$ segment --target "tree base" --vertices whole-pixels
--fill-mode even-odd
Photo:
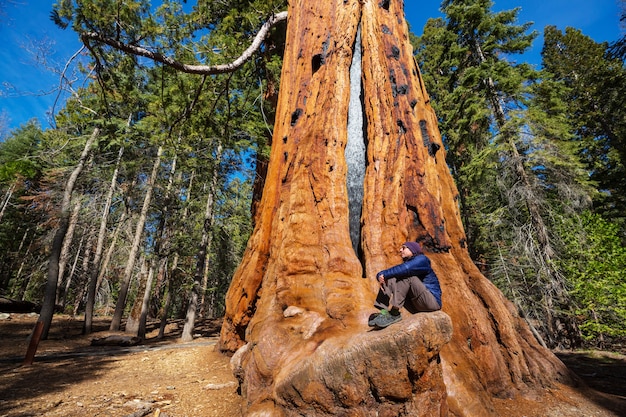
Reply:
[[[257,373],[249,371],[258,366],[251,351],[256,348],[247,343],[234,355],[231,361],[235,375],[239,378],[243,397],[248,400],[244,406],[244,416],[343,416],[439,416],[447,414],[446,394],[439,352],[452,337],[452,324],[448,315],[442,312],[404,315],[403,320],[384,329],[367,331],[364,326],[357,332],[350,332],[325,340],[309,355],[300,360],[285,364],[274,378],[272,389],[267,386],[267,381],[246,377]]]

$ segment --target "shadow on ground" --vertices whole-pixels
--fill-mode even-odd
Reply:
[[[95,320],[91,335],[82,335],[82,320],[68,317],[55,318],[47,340],[41,341],[32,366],[22,366],[35,318],[29,316],[23,320],[17,319],[0,321],[0,389],[3,401],[0,401],[0,415],[7,415],[16,405],[31,398],[36,394],[61,392],[69,384],[76,384],[96,378],[105,373],[124,355],[142,351],[183,348],[190,345],[179,342],[185,320],[173,320],[168,322],[164,337],[158,339],[159,321],[154,321],[147,324],[147,337],[134,346],[92,346],[90,341],[112,333],[108,331],[110,322],[109,318]],[[216,319],[212,320],[198,320],[194,333],[194,346],[214,343],[219,334],[221,320]],[[76,358],[88,359],[77,362]]]
[[[132,362],[133,353],[164,349],[162,357],[167,357],[182,348],[214,344],[218,337],[221,326],[221,319],[199,320],[194,329],[194,341],[188,344],[179,342],[185,320],[173,320],[168,322],[164,338],[157,338],[160,322],[150,321],[147,326],[147,338],[135,346],[92,346],[91,341],[111,334],[124,332],[109,332],[110,317],[99,317],[94,320],[94,332],[90,335],[82,335],[82,319],[65,316],[55,316],[48,340],[41,342],[32,366],[21,366],[28,344],[28,338],[34,327],[38,315],[18,314],[7,320],[0,320],[0,397],[0,415],[24,416],[45,415],[41,410],[57,410],[64,413],[71,408],[66,392],[73,388],[73,395],[79,395],[81,402],[91,401],[95,407],[110,403],[99,397],[91,400],[89,387],[99,383],[106,384],[106,376],[113,374],[119,381],[120,373],[113,370],[123,369],[123,376],[129,376],[131,383],[145,384],[140,378],[144,362],[140,362],[138,370],[128,368],[128,362]],[[578,352],[560,351],[555,353],[590,389],[575,387],[578,391],[596,404],[618,416],[626,416],[626,356],[608,352]],[[205,404],[205,410],[212,409],[221,416],[227,416],[222,411],[239,404],[239,398],[233,392],[229,403],[222,400],[223,391],[215,391],[215,401]],[[219,382],[228,381],[232,374],[228,366],[228,359],[203,358],[214,361],[213,372],[221,371],[224,377]],[[173,384],[165,371],[158,368],[145,368],[144,373],[159,371],[155,381],[164,384]],[[198,389],[198,397],[188,401],[194,406],[214,392]],[[204,379],[202,383],[214,382],[212,372],[200,371],[197,378]],[[88,408],[86,403],[81,414],[57,414],[65,417],[83,415]],[[49,402],[37,408],[41,398]],[[183,363],[173,362],[173,367],[181,368]],[[146,361],[146,366],[153,363],[156,367],[156,361]],[[193,381],[187,387],[201,384]],[[165,392],[169,395],[177,391]]]
[[[560,360],[586,384],[590,388],[595,391],[588,394],[593,401],[606,408],[621,415],[626,416],[626,357],[622,355],[606,352],[584,351],[576,352],[560,351],[555,353]]]

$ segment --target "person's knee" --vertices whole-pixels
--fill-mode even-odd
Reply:
[[[434,297],[430,292],[425,292],[416,297],[414,297],[410,300],[414,311],[417,312],[428,312],[437,311],[441,309],[441,307]]]

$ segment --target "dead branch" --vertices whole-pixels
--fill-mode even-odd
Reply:
[[[121,51],[131,54],[145,57],[164,64],[183,72],[191,74],[212,75],[233,72],[245,64],[260,47],[262,43],[268,35],[271,28],[280,22],[286,20],[288,12],[284,11],[273,15],[264,23],[251,44],[239,57],[230,63],[217,65],[196,65],[184,64],[158,52],[154,52],[142,47],[121,42],[117,40],[106,37],[96,32],[89,32],[81,35],[82,42],[89,47],[89,41],[97,41],[103,43]]]

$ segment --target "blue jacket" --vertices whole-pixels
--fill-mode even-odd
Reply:
[[[438,302],[441,307],[441,288],[437,277],[431,266],[430,260],[425,255],[421,254],[412,257],[406,260],[401,264],[397,265],[385,270],[378,272],[377,277],[382,273],[386,278],[395,278],[399,279],[416,276],[422,281],[427,289],[431,292]]]

